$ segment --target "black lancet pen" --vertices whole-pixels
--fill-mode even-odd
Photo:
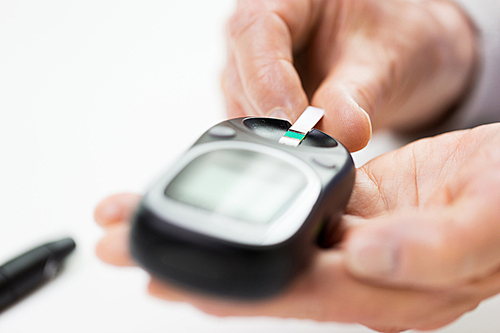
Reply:
[[[0,267],[0,310],[11,304],[34,289],[55,276],[64,259],[73,251],[76,245],[73,239],[66,238],[61,240],[45,244],[35,248],[6,263]]]

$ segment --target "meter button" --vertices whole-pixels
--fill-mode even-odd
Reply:
[[[316,156],[312,159],[314,163],[322,167],[330,169],[334,169],[336,166],[336,162],[334,157],[330,156]]]
[[[236,131],[233,129],[229,127],[225,126],[218,126],[211,128],[208,132],[208,134],[212,137],[222,139],[227,139],[232,138],[236,135]]]

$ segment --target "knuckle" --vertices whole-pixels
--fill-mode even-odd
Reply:
[[[409,48],[411,49],[417,48],[415,55],[423,59],[425,58],[425,64],[429,71],[435,71],[445,63],[447,55],[444,51],[444,44],[439,31],[441,30],[436,21],[432,18],[427,9],[418,7],[406,11],[405,18],[407,22],[408,35],[412,36],[413,43],[409,44],[413,46]],[[427,55],[424,57],[420,57],[423,55]],[[412,59],[416,61],[420,59]]]
[[[234,14],[229,19],[226,29],[227,34],[231,40],[236,40],[246,32],[250,30],[271,31],[281,31],[284,35],[287,32],[286,25],[276,11],[264,8],[252,8],[248,6],[243,6],[245,7],[238,8]]]
[[[239,6],[235,12],[230,18],[227,25],[227,33],[230,39],[237,39],[245,31],[251,26],[255,23],[255,21],[259,16],[261,12],[257,11],[249,6]]]
[[[434,18],[430,14],[426,8],[411,3],[401,6],[401,13],[398,13],[398,17],[394,19],[399,21],[399,34],[389,36],[390,43],[385,45],[386,49],[393,53],[398,59],[400,63],[402,59],[406,66],[399,66],[400,70],[418,68],[419,72],[415,74],[423,76],[433,74],[449,61],[449,55],[447,51],[447,43],[443,40],[441,31],[442,29]],[[398,83],[404,83],[404,80],[399,80]],[[399,76],[403,78],[406,76]]]
[[[270,58],[268,59],[263,59],[257,63],[254,69],[248,76],[248,85],[251,90],[255,89],[258,90],[264,89],[267,87],[275,86],[276,87],[280,86],[284,80],[283,74],[284,72],[285,60],[279,59]]]
[[[227,34],[230,38],[234,39],[237,35],[238,36],[247,19],[247,14],[242,10],[237,10],[230,18],[228,21],[226,28]]]
[[[248,81],[249,85],[254,87],[252,88],[254,88],[267,86],[271,80],[273,73],[273,67],[271,62],[267,62],[258,66],[250,73],[249,72]]]

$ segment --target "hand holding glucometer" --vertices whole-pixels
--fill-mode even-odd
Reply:
[[[353,187],[355,170],[350,154],[341,144],[327,134],[312,128],[324,114],[321,109],[309,107],[292,127],[288,121],[274,118],[236,118],[219,123],[203,134],[198,140],[162,177],[145,195],[134,215],[130,239],[131,253],[136,261],[155,276],[172,283],[206,293],[235,298],[261,298],[275,294],[282,290],[310,260],[316,244],[326,245],[321,232],[335,228],[346,205]]]

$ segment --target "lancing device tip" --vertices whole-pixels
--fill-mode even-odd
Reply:
[[[297,120],[280,139],[279,142],[281,144],[296,147],[300,144],[305,137],[313,128],[320,120],[325,114],[324,110],[320,108],[309,106],[305,110]]]

